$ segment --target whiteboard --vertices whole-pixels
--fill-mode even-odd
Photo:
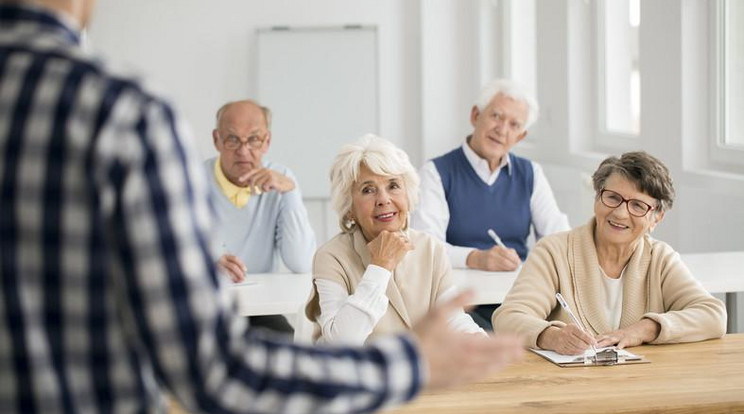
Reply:
[[[257,100],[272,110],[272,139],[267,158],[289,167],[297,176],[304,198],[327,198],[330,194],[329,172],[332,161],[343,144],[348,143],[369,132],[378,133],[378,86],[377,27],[345,26],[344,27],[259,29],[257,33]]]

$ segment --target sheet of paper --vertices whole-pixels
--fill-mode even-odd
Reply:
[[[582,355],[563,355],[553,351],[530,348],[530,350],[544,357],[557,364],[576,363],[583,363],[586,356],[589,356],[592,352],[591,350]],[[617,349],[613,347],[606,347],[604,348],[597,348],[598,352],[608,349],[615,349],[618,354],[618,358],[628,361],[635,360],[640,360],[642,357],[632,353],[624,349]]]
[[[250,280],[246,278],[242,282],[236,283],[234,283],[233,286],[244,286],[255,285],[259,284],[259,281],[251,280]]]

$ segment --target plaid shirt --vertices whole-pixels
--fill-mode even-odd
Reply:
[[[413,398],[421,386],[421,361],[409,337],[391,337],[364,349],[300,347],[247,330],[243,318],[234,317],[228,295],[220,286],[210,248],[210,214],[205,176],[182,123],[169,105],[134,78],[118,74],[80,49],[78,35],[66,18],[35,7],[0,4],[0,413],[145,412],[163,410],[160,387],[169,389],[185,406],[212,412],[366,412]]]

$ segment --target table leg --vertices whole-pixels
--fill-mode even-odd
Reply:
[[[727,292],[725,295],[726,303],[726,307],[728,316],[727,327],[727,333],[736,333],[738,328],[737,321],[738,310],[737,305],[737,292]]]

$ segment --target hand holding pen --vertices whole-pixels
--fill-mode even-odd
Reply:
[[[228,252],[226,245],[222,242],[220,256],[217,263],[218,268],[222,270],[234,283],[240,283],[244,281],[247,270],[247,268],[240,258]]]
[[[517,269],[521,263],[520,257],[514,249],[506,246],[492,229],[488,229],[487,233],[496,244],[495,246],[484,250],[476,249],[470,252],[467,258],[466,264],[468,268],[489,271],[512,271]]]
[[[492,229],[488,229],[487,233],[493,240],[496,244],[497,245],[503,248],[507,248],[495,231]]]
[[[554,295],[561,306],[568,314],[572,320],[574,324],[584,335],[576,336],[578,335],[572,335],[574,341],[578,339],[582,341],[583,343],[587,343],[586,339],[589,339],[588,343],[593,351],[593,355],[597,356],[596,355],[595,340],[581,322],[572,311],[563,297],[560,292],[559,292]],[[570,332],[565,332],[570,334]]]

